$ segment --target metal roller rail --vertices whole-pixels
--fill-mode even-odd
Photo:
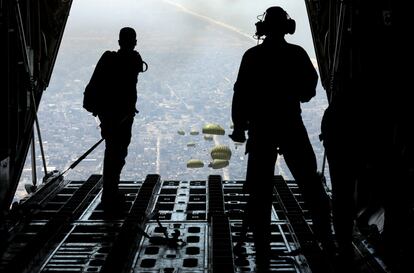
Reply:
[[[15,243],[12,242],[3,257],[10,257],[10,260],[6,262],[2,259],[3,272],[13,272],[17,273],[36,272],[38,269],[39,263],[49,255],[54,244],[61,239],[61,235],[69,228],[70,222],[76,219],[87,205],[91,198],[99,191],[101,184],[101,176],[91,176],[88,180],[83,183],[68,199],[61,208],[52,213],[46,223],[39,223],[37,232],[33,233],[24,229],[20,236],[15,239]],[[39,215],[33,215],[34,220],[43,213],[39,211]],[[30,228],[30,225],[35,223],[31,223],[25,228]],[[58,194],[55,198],[59,198]]]
[[[120,181],[119,190],[127,197],[124,206],[114,215],[106,214],[101,203],[101,176],[93,175],[86,181],[65,181],[59,189],[55,189],[33,215],[16,225],[6,251],[0,260],[0,272],[31,272],[58,273],[100,272],[197,273],[220,272],[252,272],[256,271],[255,260],[255,249],[251,232],[241,237],[243,231],[242,220],[248,196],[243,190],[243,181],[228,180],[223,182],[220,176],[209,176],[207,180],[161,180],[159,175],[148,175],[144,181]],[[270,267],[270,272],[325,272],[326,261],[321,256],[320,250],[312,235],[310,215],[295,181],[286,181],[278,175],[274,180],[275,186],[273,201],[271,228],[271,243],[272,257]],[[360,272],[378,273],[382,271],[375,267],[376,259],[370,258],[368,267]],[[235,252],[233,247],[242,240],[240,251]]]

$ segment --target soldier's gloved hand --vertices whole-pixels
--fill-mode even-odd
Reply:
[[[245,131],[243,130],[235,130],[237,129],[233,130],[232,134],[229,135],[230,138],[235,142],[244,143],[246,140]]]

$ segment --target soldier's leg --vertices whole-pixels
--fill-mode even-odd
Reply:
[[[256,262],[259,267],[267,267],[270,259],[270,245],[271,229],[270,231],[273,187],[274,168],[277,155],[276,148],[273,148],[269,145],[250,145],[249,150],[248,162],[246,178],[246,185],[245,189],[250,195],[247,207],[249,225],[253,232],[256,254]]]
[[[112,118],[106,115],[100,115],[99,118],[101,122],[100,126],[101,128],[101,134],[105,141],[105,147],[103,169],[103,188],[102,201],[110,201],[117,192],[117,182],[116,172],[112,163],[114,160],[116,152],[116,142],[114,136],[114,132],[113,128],[114,126],[114,122]]]
[[[354,196],[356,179],[355,166],[351,166],[352,162],[352,157],[349,150],[345,148],[343,143],[337,143],[337,145],[325,145],[327,153],[327,158],[329,165],[332,188],[333,221],[336,239],[338,244],[340,254],[344,256],[349,256],[353,255],[352,240],[355,216],[355,201]]]
[[[296,134],[284,142],[282,148],[282,152],[285,160],[293,176],[303,193],[303,196],[310,209],[313,223],[313,230],[317,238],[327,250],[329,250],[334,247],[332,239],[332,233],[330,211],[330,202],[325,190],[322,180],[317,171],[317,165],[316,158],[305,128],[305,127],[296,129]]]
[[[131,139],[131,133],[133,121],[133,117],[122,120],[122,124],[120,120],[120,125],[115,135],[115,153],[113,165],[119,183],[119,178],[123,167],[125,164],[125,159],[128,153],[128,147],[130,143]]]
[[[104,130],[105,126],[103,126],[102,131],[106,143],[105,152],[103,178],[104,182],[103,187],[103,198],[109,200],[115,200],[118,196],[118,187],[121,171],[125,163],[125,158],[127,155],[127,150],[131,137],[132,118],[121,122],[110,122],[111,126],[109,130]]]
[[[118,184],[119,176],[117,176],[117,172],[115,167],[113,163],[116,157],[116,153],[117,151],[116,146],[116,142],[112,138],[108,137],[105,141],[105,152],[104,156],[103,177],[103,197],[106,198],[115,195],[118,189]]]

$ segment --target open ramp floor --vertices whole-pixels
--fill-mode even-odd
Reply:
[[[243,210],[248,196],[242,191],[243,181],[222,181],[221,176],[209,176],[207,180],[188,181],[163,180],[157,175],[149,174],[144,181],[121,181],[120,191],[126,195],[126,201],[122,207],[108,214],[101,203],[102,180],[100,175],[92,175],[87,181],[55,181],[26,200],[15,212],[17,221],[7,232],[0,265],[0,271],[6,273],[65,272],[69,273],[90,272],[194,273],[211,272],[256,272],[254,244],[250,233],[241,241]],[[269,272],[339,272],[335,264],[319,247],[312,234],[310,216],[295,181],[286,181],[280,176],[275,176],[274,198],[272,216],[272,235],[271,239],[272,257]],[[357,271],[371,273],[386,272],[380,261],[360,237],[355,243]]]

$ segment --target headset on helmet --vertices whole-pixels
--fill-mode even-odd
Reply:
[[[275,27],[271,24],[277,24],[283,30],[284,34],[293,34],[296,28],[296,24],[295,20],[291,19],[287,12],[280,7],[271,7],[266,10],[266,12],[261,15],[257,16],[259,21],[255,24],[256,26],[256,31],[255,35],[259,40],[261,36],[269,35],[271,29]]]

